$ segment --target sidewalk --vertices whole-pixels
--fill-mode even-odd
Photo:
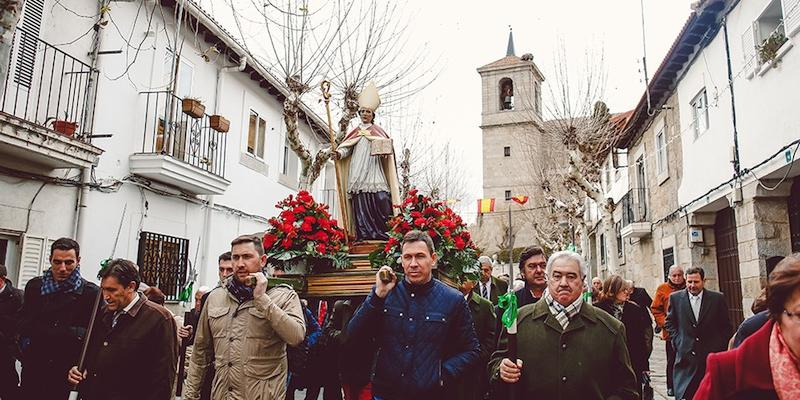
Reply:
[[[667,397],[666,392],[666,359],[665,346],[666,342],[662,340],[656,335],[653,340],[653,351],[650,358],[651,384],[654,390],[654,400],[673,400],[675,397]]]

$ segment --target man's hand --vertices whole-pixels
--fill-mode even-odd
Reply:
[[[265,294],[267,289],[268,281],[267,277],[261,271],[256,273],[251,273],[250,276],[254,278],[256,282],[253,294],[254,298],[260,297],[260,296]]]
[[[182,339],[186,339],[190,337],[194,328],[190,325],[185,325],[187,326],[182,326],[178,328],[178,336]]]
[[[523,364],[522,360],[518,359],[516,365],[509,358],[505,358],[501,361],[500,368],[500,377],[503,382],[510,383],[514,383],[518,382],[521,376],[521,371]]]
[[[375,290],[376,294],[379,298],[385,298],[388,294],[395,286],[397,282],[397,276],[391,268],[387,266],[382,266],[376,275],[376,286]],[[391,278],[390,282],[384,282],[381,278],[382,271],[384,275],[388,273]]]
[[[67,381],[73,386],[77,385],[86,378],[86,370],[82,373],[79,371],[77,366],[73,366],[68,373]]]
[[[328,149],[329,155],[331,159],[336,160],[340,160],[341,158],[341,156],[339,152],[337,151],[333,151],[332,149]]]

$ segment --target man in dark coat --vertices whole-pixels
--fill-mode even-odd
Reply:
[[[78,361],[83,342],[99,289],[96,285],[83,279],[80,274],[80,248],[77,242],[68,238],[61,238],[52,243],[50,255],[51,266],[42,276],[31,279],[25,286],[24,301],[19,329],[22,368],[21,377],[21,389],[23,398],[31,400],[54,399],[67,398],[69,389],[66,379],[68,369]]]
[[[333,310],[323,329],[323,333],[328,339],[328,345],[338,367],[339,377],[345,400],[357,400],[367,398],[371,399],[371,373],[375,352],[374,340],[360,341],[351,340],[347,333],[347,327],[356,310],[360,306],[364,299],[354,299],[338,300],[334,303]]]
[[[480,347],[466,302],[462,294],[432,277],[432,269],[436,261],[432,240],[426,232],[412,231],[403,236],[401,260],[406,278],[399,283],[391,268],[384,266],[376,275],[375,287],[350,321],[347,331],[352,340],[359,341],[375,338],[379,350],[373,378],[373,397],[377,400],[412,399],[416,400],[441,399],[443,387],[457,380],[477,361]],[[382,273],[390,273],[391,279],[388,283],[379,279]]]
[[[99,316],[90,340],[84,371],[79,371],[77,366],[73,366],[66,377],[71,386],[76,384],[83,400],[157,400],[170,399],[175,381],[178,352],[175,320],[167,309],[150,301],[137,291],[140,281],[138,268],[133,262],[123,259],[113,259],[100,271],[101,285],[106,305]]]
[[[481,256],[479,260],[481,267],[481,274],[480,281],[475,286],[473,290],[474,292],[485,299],[489,300],[491,304],[496,306],[500,295],[505,294],[508,290],[508,283],[492,275],[492,259],[486,256]]]
[[[638,399],[638,392],[625,341],[625,330],[621,322],[604,312],[583,301],[583,280],[589,269],[584,259],[576,253],[566,251],[553,254],[547,263],[548,287],[540,302],[520,308],[517,320],[517,339],[518,349],[517,360],[511,361],[508,357],[508,334],[504,331],[501,335],[500,346],[493,356],[488,368],[498,399],[504,398],[508,390],[518,391],[517,399],[542,399],[555,400],[582,399],[593,400],[610,399],[629,400]]]
[[[707,355],[726,350],[732,329],[724,294],[704,289],[705,275],[703,268],[693,267],[686,270],[686,289],[677,291],[670,295],[668,313],[666,319],[665,326],[676,353],[673,378],[675,398],[691,400],[694,395],[705,372]]]
[[[23,302],[23,292],[13,287],[11,281],[7,279],[7,270],[5,265],[0,264],[0,399],[16,400],[19,395],[18,390],[19,378],[15,367],[17,348],[17,344],[15,339],[19,316]]]
[[[496,323],[492,303],[475,293],[473,289],[478,283],[471,281],[462,282],[460,289],[466,300],[473,320],[476,333],[481,347],[478,361],[457,381],[446,388],[446,400],[482,400],[486,398],[489,389],[487,376],[485,370],[491,356],[494,351],[496,334],[495,335]]]
[[[520,308],[526,305],[536,303],[542,296],[547,287],[546,272],[547,257],[542,248],[537,246],[529,246],[520,255],[519,268],[519,272],[525,283],[524,287],[517,290],[514,293],[517,299],[517,304]],[[495,315],[497,316],[495,329],[496,339],[497,341],[503,328],[499,317],[504,311],[495,306]]]

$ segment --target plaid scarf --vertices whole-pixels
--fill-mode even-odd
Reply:
[[[52,271],[49,269],[44,272],[43,277],[41,291],[41,295],[48,295],[56,293],[67,293],[76,292],[83,286],[83,281],[80,272],[80,268],[76,267],[69,276],[69,277],[62,282],[57,282],[54,278]]]
[[[225,284],[226,289],[228,290],[230,294],[234,296],[240,304],[250,300],[253,300],[254,296],[253,294],[254,288],[246,286],[240,282],[234,275]]]
[[[543,298],[548,305],[550,311],[555,317],[564,330],[566,329],[571,319],[579,313],[583,300],[583,296],[579,296],[574,302],[567,306],[563,306],[554,299],[549,290],[544,290]]]
[[[618,304],[612,303],[612,307],[613,315],[617,320],[622,321],[625,303]]]

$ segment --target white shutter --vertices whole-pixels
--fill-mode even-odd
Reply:
[[[742,40],[743,69],[749,71],[753,69],[755,62],[756,52],[755,33],[754,28],[755,24],[752,24],[742,35]]]
[[[45,254],[47,241],[46,238],[29,235],[24,235],[23,238],[18,282],[17,287],[24,289],[26,283],[31,279],[40,275],[43,269],[43,264],[46,260]]]
[[[792,35],[797,32],[798,29],[800,29],[800,0],[782,0],[783,7],[784,25],[784,29],[787,35],[787,37]]]

